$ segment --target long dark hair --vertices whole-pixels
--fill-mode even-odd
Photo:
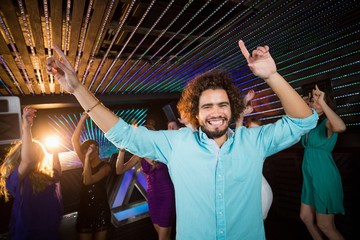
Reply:
[[[99,145],[97,141],[96,140],[88,139],[83,142],[82,143],[80,147],[80,149],[82,153],[86,152],[90,145],[94,144],[98,149]]]

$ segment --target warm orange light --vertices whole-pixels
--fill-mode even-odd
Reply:
[[[50,136],[46,138],[45,143],[46,147],[50,148],[51,149],[57,148],[59,145],[59,139],[55,136]]]

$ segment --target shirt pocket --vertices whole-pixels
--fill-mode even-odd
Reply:
[[[234,181],[241,182],[245,181],[247,174],[248,171],[251,171],[250,165],[249,167],[247,163],[246,165],[240,158],[233,158],[228,161],[230,162],[226,164],[226,173],[227,177],[230,181]]]
[[[263,162],[261,159],[257,159],[256,157],[250,157],[252,156],[248,157],[240,157],[232,158],[229,162],[227,168],[227,175],[229,179],[234,181],[243,182],[250,177],[262,172],[262,168]]]

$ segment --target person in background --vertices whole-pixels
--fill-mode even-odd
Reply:
[[[178,130],[180,128],[176,120],[169,120],[167,125],[167,129],[170,130]]]
[[[226,72],[217,70],[209,71],[199,75],[189,82],[182,93],[183,103],[189,103],[182,108],[186,118],[197,131],[193,131],[189,128],[183,128],[177,131],[151,131],[141,126],[137,128],[128,124],[103,105],[79,80],[73,67],[61,50],[55,46],[55,51],[60,55],[60,60],[53,57],[47,58],[47,72],[54,75],[65,91],[74,95],[81,105],[113,144],[143,158],[149,158],[166,164],[175,189],[176,201],[176,240],[199,239],[265,239],[265,234],[261,206],[261,180],[263,159],[295,144],[302,136],[315,127],[318,117],[306,104],[298,94],[277,71],[276,65],[269,52],[269,46],[259,46],[250,54],[241,39],[239,45],[241,51],[254,75],[264,80],[279,98],[286,114],[274,124],[267,124],[254,129],[240,128],[234,132],[229,128],[230,122],[238,118],[244,107],[238,88]]]
[[[107,177],[111,171],[111,168],[109,164],[99,159],[99,148],[98,143],[94,140],[86,140],[82,143],[80,143],[80,138],[82,130],[88,116],[85,111],[81,116],[71,139],[73,147],[77,155],[83,164],[82,185],[80,199],[76,224],[76,228],[79,234],[79,238],[82,240],[89,239],[95,239],[99,240],[107,238],[107,232],[111,222],[111,217],[106,188]]]
[[[245,124],[245,127],[249,128],[261,126],[262,124],[261,120],[258,119],[253,117],[248,117]]]
[[[338,134],[345,131],[346,127],[343,121],[334,111],[335,105],[329,95],[320,90],[317,85],[312,91],[312,98],[307,99],[311,108],[315,109],[320,118],[317,127],[313,129],[307,134],[302,137],[302,144],[305,148],[302,167],[303,177],[303,182],[301,198],[301,202],[300,217],[306,226],[313,239],[323,239],[323,233],[329,239],[334,240],[345,239],[336,228],[334,218],[336,214],[344,214],[343,197],[343,192],[341,178],[339,171],[335,163],[331,153],[337,141]]]
[[[308,96],[303,96],[302,94],[302,97],[306,104],[310,106],[310,102],[312,97],[311,96],[312,93],[310,92],[309,91]]]
[[[262,210],[263,220],[265,220],[266,219],[272,203],[273,197],[272,189],[271,188],[265,177],[262,174],[261,189],[261,196]],[[255,91],[251,89],[247,93],[243,99],[245,107],[244,111],[240,113],[240,117],[237,119],[236,124],[236,128],[243,126],[244,118],[247,115],[253,112],[253,108],[251,105],[251,101],[255,96]],[[260,120],[256,119],[257,118],[248,117],[245,126],[247,127],[245,128],[257,127],[262,125]]]
[[[188,119],[186,118],[185,114],[182,109],[183,104],[180,99],[178,102],[177,106],[179,114],[180,115],[178,119],[178,122],[184,126],[192,130],[193,131],[197,131],[190,123]]]
[[[169,174],[167,166],[163,163],[154,161],[148,158],[144,158],[134,155],[124,164],[125,150],[120,148],[116,164],[116,173],[119,175],[124,174],[126,171],[139,164],[141,165],[142,170],[146,176],[147,186],[148,189],[147,194],[147,198],[149,209],[149,213],[154,227],[157,232],[159,240],[170,240],[172,227],[175,221],[175,194],[174,187]],[[154,126],[148,125],[146,127],[151,130],[155,130]],[[175,126],[169,126],[172,128]]]
[[[264,175],[262,175],[261,194],[262,204],[262,208],[263,220],[265,220],[266,219],[272,203],[273,199],[273,195],[272,190]],[[261,121],[255,118],[249,117],[246,122],[245,126],[248,128],[258,127],[262,125]]]
[[[23,119],[22,134],[22,140],[13,146],[6,155],[0,169],[0,193],[7,201],[10,193],[14,200],[9,227],[8,238],[16,240],[33,239],[47,240],[48,239],[60,239],[59,228],[63,213],[63,207],[60,189],[61,166],[57,152],[53,152],[53,160],[46,151],[42,143],[33,139],[31,130],[36,114],[36,110],[27,106],[23,110],[22,121]]]
[[[251,100],[255,97],[255,91],[251,89],[252,90],[249,90],[243,99],[243,103],[245,107],[243,111],[240,114],[238,118],[235,123],[235,128],[237,128],[241,126],[243,126],[244,118],[247,115],[253,112],[253,108],[251,104]]]

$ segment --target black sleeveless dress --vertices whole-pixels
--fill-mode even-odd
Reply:
[[[90,185],[86,185],[82,184],[80,200],[77,217],[76,228],[79,233],[90,233],[97,232],[108,229],[110,225],[111,221],[111,216],[106,189],[106,185],[107,177],[105,177],[98,182]],[[109,163],[102,162],[95,167],[91,169],[93,175],[100,170],[104,165]]]

